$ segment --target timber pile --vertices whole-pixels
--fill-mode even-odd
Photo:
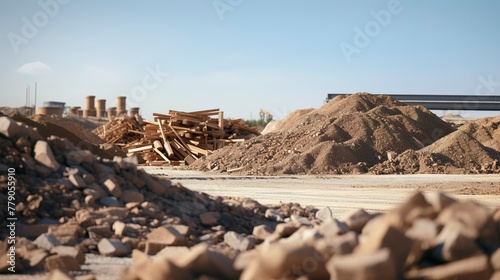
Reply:
[[[142,138],[143,134],[143,124],[142,119],[137,118],[132,118],[126,115],[122,115],[109,122],[91,131],[96,135],[103,139],[106,143],[115,144],[122,146],[126,145],[127,143],[136,141]]]
[[[129,155],[136,155],[140,156],[150,165],[160,165],[169,164],[173,165],[190,164],[199,158],[211,154],[213,151],[223,147],[229,143],[241,142],[253,135],[259,135],[258,131],[246,125],[243,120],[239,119],[235,120],[228,120],[223,118],[223,112],[218,109],[207,110],[191,112],[184,112],[171,110],[166,114],[154,113],[154,121],[143,120],[144,124],[141,128],[132,127],[128,128],[128,135],[131,131],[135,136],[131,140],[127,139],[122,147]],[[129,123],[123,122],[118,128],[113,130],[113,133],[129,127]],[[117,139],[122,133],[109,138],[113,140]]]

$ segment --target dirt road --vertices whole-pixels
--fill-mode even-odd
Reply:
[[[411,193],[417,190],[426,192],[441,191],[460,199],[470,198],[478,201],[489,207],[500,207],[500,175],[367,175],[356,175],[324,176],[320,177],[312,176],[249,177],[223,175],[191,171],[164,169],[156,167],[147,167],[146,170],[150,173],[165,176],[176,181],[193,190],[204,192],[211,195],[249,197],[257,200],[263,204],[276,204],[282,202],[296,202],[302,205],[311,205],[319,208],[329,206],[336,215],[341,215],[353,209],[362,208],[371,211],[386,211],[402,201]]]

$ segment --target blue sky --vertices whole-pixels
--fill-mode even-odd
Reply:
[[[296,109],[321,106],[328,92],[414,93],[500,94],[500,16],[500,1],[440,1],[420,0],[314,1],[216,0],[205,1],[55,0],[26,1],[0,0],[0,106],[22,106],[25,102],[25,87],[31,84],[33,94],[34,82],[38,82],[38,105],[47,100],[62,101],[72,106],[83,106],[86,94],[109,100],[107,106],[115,106],[116,95],[126,95],[130,104],[140,107],[144,117],[151,118],[153,112],[166,113],[170,109],[187,111],[220,108],[229,117],[256,118],[261,107],[279,118]],[[493,85],[476,92],[482,76]]]

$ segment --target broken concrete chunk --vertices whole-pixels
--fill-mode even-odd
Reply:
[[[250,237],[246,237],[233,231],[230,231],[224,234],[224,242],[232,248],[241,252],[249,250],[255,247],[255,238]]]
[[[209,226],[214,226],[218,224],[218,220],[220,219],[220,213],[216,212],[207,212],[200,215],[199,216],[200,220],[202,225]]]
[[[170,226],[166,227],[160,227],[155,229],[149,233],[147,235],[147,239],[153,241],[158,241],[166,244],[167,245],[175,246],[184,245],[184,244],[186,240],[184,236],[177,231],[174,227]]]
[[[45,268],[47,271],[51,271],[57,269],[59,269],[65,271],[75,271],[80,270],[80,265],[77,259],[71,256],[67,255],[61,255],[57,254],[47,257],[45,260]]]
[[[144,196],[141,192],[130,190],[123,190],[119,199],[125,203],[133,202],[140,203],[144,202]]]
[[[398,279],[398,273],[394,261],[391,257],[389,249],[384,248],[373,252],[372,252],[339,256],[335,256],[327,263],[327,267],[332,279],[345,280],[377,280],[379,279],[394,280]]]
[[[34,152],[35,156],[34,157],[37,162],[48,168],[53,172],[59,170],[60,166],[55,157],[52,151],[52,150],[47,142],[42,140],[38,140],[40,141],[37,141],[34,148]]]
[[[80,265],[84,264],[85,262],[85,256],[83,252],[76,247],[70,246],[58,246],[53,248],[50,252],[54,254],[54,253],[59,255],[62,256],[69,256],[76,259]]]
[[[131,251],[131,248],[127,245],[116,239],[110,239],[104,238],[97,244],[100,255],[115,257],[120,257],[128,255]]]
[[[272,234],[272,232],[267,226],[263,224],[264,225],[259,225],[254,227],[252,233],[253,237],[254,235],[257,240],[264,240]]]
[[[333,219],[333,215],[331,210],[329,207],[325,207],[316,212],[315,217],[315,218],[320,220],[324,222],[328,220]]]
[[[465,279],[469,280],[482,279],[490,279],[492,272],[488,262],[488,257],[485,255],[480,255],[441,265],[431,267],[409,272],[406,276],[413,279]]]
[[[274,209],[268,208],[265,213],[265,217],[271,220],[277,221],[279,222],[283,222],[284,220],[284,215],[279,211]]]
[[[361,232],[364,226],[369,222],[372,217],[372,216],[363,209],[357,209],[347,214],[343,219],[345,223],[349,228],[350,230],[358,232]]]
[[[49,251],[55,247],[61,245],[60,241],[52,234],[48,233],[44,233],[35,239],[34,244],[38,246],[38,247],[46,250]]]

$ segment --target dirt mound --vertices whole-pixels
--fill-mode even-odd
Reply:
[[[330,174],[367,172],[368,168],[387,159],[387,152],[392,151],[400,153],[408,149],[418,150],[432,143],[436,140],[452,132],[453,128],[425,108],[405,105],[388,96],[359,93],[353,95],[337,97],[322,107],[301,116],[274,132],[219,150],[195,163],[196,168],[203,170],[237,170],[242,173],[264,175],[287,174]]]
[[[300,109],[295,111],[291,113],[281,120],[274,120],[269,123],[261,133],[262,134],[267,134],[272,132],[281,131],[289,127],[294,125],[297,120],[298,119],[303,116],[315,110],[313,109],[315,108],[310,108],[306,109]]]
[[[95,145],[104,144],[105,141],[80,124],[80,122],[76,122],[74,117],[70,119],[59,117],[55,115],[50,116],[44,115],[35,115],[28,117],[32,120],[38,123],[50,123],[65,129],[78,136],[82,140]]]
[[[458,130],[440,139],[434,143],[417,151],[413,150],[409,150],[392,159],[373,167],[370,171],[377,174],[400,173],[494,173],[500,172],[498,161],[500,161],[500,130],[498,126],[500,122],[500,117],[481,119],[471,123],[467,123],[459,127]]]
[[[23,123],[31,127],[37,128],[40,135],[46,138],[54,135],[59,137],[68,139],[72,144],[80,148],[89,150],[96,155],[107,158],[112,158],[115,154],[102,150],[99,145],[92,142],[89,142],[84,139],[86,137],[102,144],[103,140],[94,135],[90,132],[74,123],[68,122],[60,122],[50,117],[37,115],[38,116],[26,117],[18,115],[11,115],[10,117],[15,120]]]

